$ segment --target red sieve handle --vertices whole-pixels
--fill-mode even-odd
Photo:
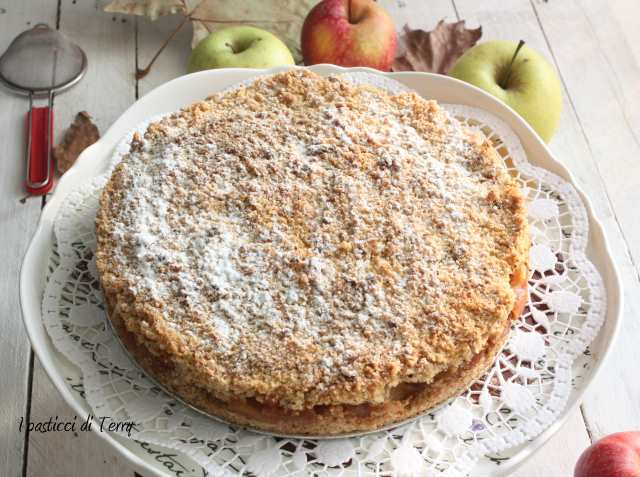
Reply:
[[[53,131],[53,112],[51,109],[51,100],[48,107],[33,107],[30,100],[30,110],[27,116],[27,127],[28,133],[27,142],[27,174],[25,187],[28,193],[32,195],[43,195],[49,192],[53,185],[53,159],[51,154]]]

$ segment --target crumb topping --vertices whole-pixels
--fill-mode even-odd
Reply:
[[[407,92],[392,97],[375,88],[352,85],[340,79],[295,71],[257,80],[252,85],[206,99],[149,126],[144,137],[135,137],[129,154],[116,169],[103,195],[98,220],[98,266],[105,291],[118,297],[118,305],[129,312],[128,326],[173,352],[177,362],[196,371],[216,395],[241,395],[295,409],[330,403],[384,402],[393,387],[403,382],[430,382],[438,373],[469,361],[495,335],[503,331],[515,299],[509,279],[526,258],[526,223],[518,188],[491,147],[432,102]]]

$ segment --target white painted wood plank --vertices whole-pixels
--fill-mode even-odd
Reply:
[[[171,42],[158,58],[147,76],[138,81],[138,95],[141,97],[160,85],[177,77],[188,73],[186,68],[191,49],[192,27],[188,21],[174,37]],[[182,21],[183,17],[179,15],[168,15],[153,21],[146,18],[137,18],[138,66],[144,69],[163,43]]]
[[[624,35],[627,45],[633,54],[635,63],[640,65],[640,44],[638,41],[638,28],[637,21],[640,16],[640,2],[632,0],[612,0],[608,2],[609,13],[618,23],[620,27],[620,34]]]
[[[0,89],[0,244],[0,262],[2,266],[2,278],[0,282],[0,361],[2,365],[0,376],[0,475],[21,475],[24,456],[25,434],[18,431],[19,419],[27,414],[28,398],[29,366],[31,350],[21,319],[18,289],[18,276],[23,255],[37,223],[40,211],[41,198],[32,198],[22,205],[19,201],[25,194],[23,186],[25,171],[25,128],[27,101],[23,98],[13,96]],[[17,34],[39,22],[47,22],[51,25],[55,24],[56,3],[44,0],[19,2],[0,2],[0,54]]]
[[[56,130],[58,134],[71,123],[77,112],[84,110],[90,113],[102,134],[135,100],[135,24],[132,16],[108,14],[102,11],[105,1],[93,2],[70,0],[61,0],[60,29],[84,49],[88,57],[88,70],[83,80],[69,91],[59,96],[56,101]]]
[[[404,26],[407,25],[413,29],[421,28],[419,29],[429,30],[433,29],[438,22],[443,19],[448,22],[456,21],[456,15],[451,0],[424,1],[422,0],[380,0],[379,2],[387,11],[392,18],[398,31],[401,32]]]
[[[637,163],[640,152],[640,65],[636,60],[629,43],[639,43],[640,32],[636,29],[627,33],[631,41],[621,32],[621,26],[611,12],[608,1],[601,0],[554,2],[548,5],[541,2],[536,7],[557,59],[563,70],[563,77],[571,92],[572,100],[592,151],[597,160],[601,174],[608,187],[610,198],[628,244],[630,253],[640,273],[640,222],[635,205],[640,199],[640,168]]]
[[[116,450],[105,443],[94,432],[59,432],[42,434],[31,433],[26,476],[38,477],[45,476],[56,477],[133,477],[133,471]],[[62,399],[39,362],[36,361],[34,369],[31,420],[35,422],[46,421],[53,416],[57,416],[59,422],[73,422],[75,417],[78,429],[82,421]]]
[[[74,0],[62,0],[60,11],[60,29],[84,49],[88,57],[89,67],[85,77],[77,86],[56,98],[56,132],[59,140],[62,131],[68,126],[78,111],[85,110],[91,113],[102,134],[135,99],[135,25],[132,17],[103,13],[102,8],[105,2],[78,2]],[[31,433],[29,438],[28,475],[85,476],[90,475],[98,477],[132,476],[133,472],[118,454],[95,435],[88,433],[75,434],[63,432],[54,434]],[[31,408],[33,420],[45,420],[57,414],[62,419],[71,419],[75,416],[53,387],[37,359],[34,364],[34,376]]]
[[[511,475],[515,477],[538,477],[542,476],[569,477],[573,476],[574,466],[582,451],[590,445],[590,441],[584,427],[584,423],[579,409],[576,409],[569,417],[563,427],[533,456]]]
[[[609,1],[565,1],[545,3],[536,2],[535,6],[567,87],[584,135],[601,174],[615,212],[616,224],[609,227],[609,235],[625,288],[625,308],[621,333],[607,365],[585,397],[584,412],[595,438],[611,432],[640,428],[640,386],[637,369],[637,345],[640,340],[640,324],[637,319],[640,309],[640,221],[638,217],[637,205],[640,200],[640,171],[638,134],[640,130],[640,98],[638,94],[640,67],[625,38],[619,31],[621,27],[609,10]],[[636,28],[625,32],[631,43],[640,41],[640,32]],[[618,226],[627,241],[621,243],[613,231]]]

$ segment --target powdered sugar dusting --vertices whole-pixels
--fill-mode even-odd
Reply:
[[[508,286],[510,268],[503,258],[510,246],[503,238],[513,232],[495,231],[495,224],[513,227],[500,202],[499,191],[511,180],[496,162],[487,160],[472,136],[435,104],[423,102],[417,110],[414,98],[406,94],[392,100],[368,88],[355,89],[335,80],[319,83],[303,75],[300,79],[302,91],[270,79],[257,83],[249,91],[230,92],[150,125],[144,138],[138,136],[114,176],[121,194],[111,216],[114,265],[135,296],[147,296],[171,328],[196,340],[199,354],[226,364],[226,369],[237,383],[260,374],[276,376],[266,387],[278,388],[280,373],[295,375],[298,391],[282,396],[283,404],[294,408],[330,392],[333,386],[347,387],[356,378],[392,373],[403,374],[392,379],[428,380],[450,364],[441,357],[450,352],[450,341],[423,339],[447,326],[453,338],[471,343],[455,360],[468,359],[484,341],[492,326],[485,318],[497,309],[508,311],[510,297],[487,293],[482,287],[492,276]],[[370,390],[369,401],[384,401],[387,388]],[[305,358],[288,364],[292,352]],[[453,312],[468,322],[451,321]]]

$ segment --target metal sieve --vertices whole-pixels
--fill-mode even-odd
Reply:
[[[53,102],[54,95],[68,89],[80,81],[87,68],[87,59],[84,51],[60,32],[51,28],[45,24],[41,23],[17,36],[0,58],[0,82],[13,92],[29,97],[29,103],[27,145],[26,151],[27,159],[26,188],[29,193],[39,195],[49,191],[53,182],[53,169],[51,153],[52,146]],[[48,98],[48,107],[34,107],[35,98]]]

